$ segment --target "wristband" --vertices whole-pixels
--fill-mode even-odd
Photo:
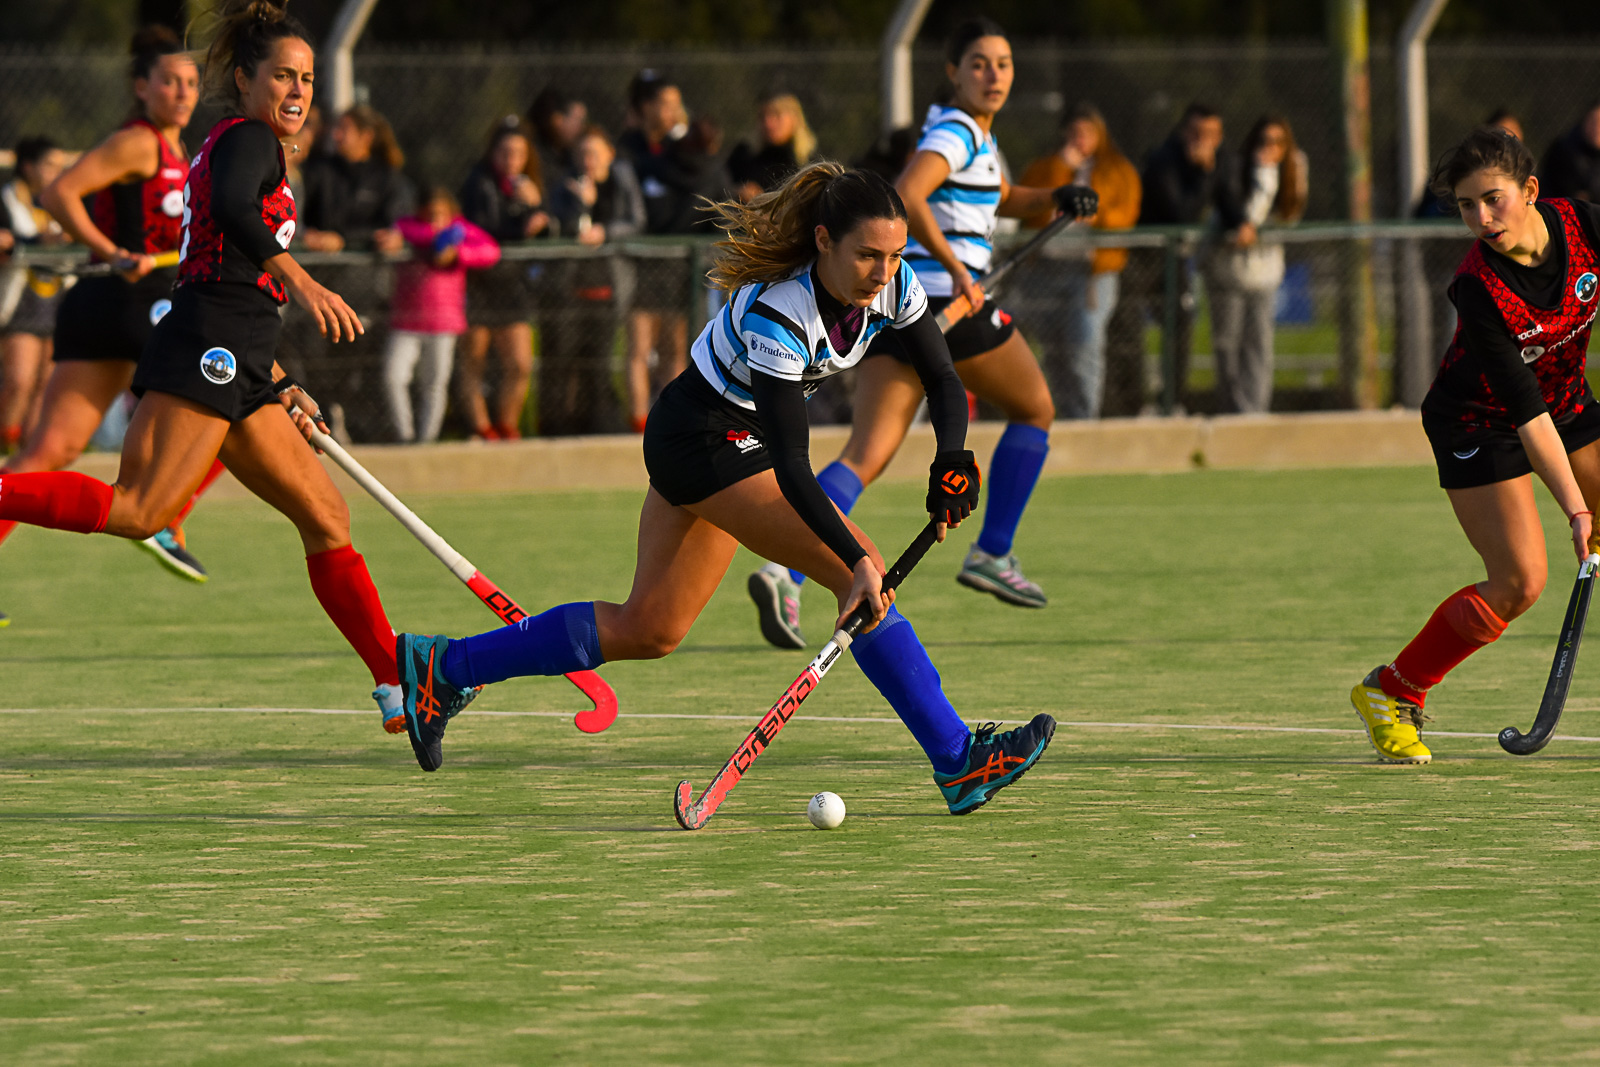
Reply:
[[[287,375],[270,385],[274,395],[280,395],[292,388],[301,388],[300,383],[291,376]]]
[[[1573,512],[1568,518],[1569,526],[1579,515],[1589,515],[1592,517],[1595,513],[1591,510],[1582,510]]]

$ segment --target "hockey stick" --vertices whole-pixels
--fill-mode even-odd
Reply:
[[[135,262],[121,260],[110,262],[93,261],[86,263],[70,264],[48,263],[30,263],[25,256],[21,261],[23,265],[36,272],[58,276],[73,275],[80,279],[89,277],[106,276],[122,273],[136,266]],[[155,254],[153,270],[178,266],[180,257],[176,250]]]
[[[336,464],[389,512],[508,626],[527,617],[527,613],[426,524],[322,429],[312,428],[312,443],[332,458]],[[617,699],[611,687],[593,671],[583,670],[564,675],[594,703],[593,709],[578,712],[573,720],[577,728],[586,733],[600,733],[613,724],[618,712]]]
[[[675,798],[675,813],[678,823],[687,830],[700,829],[709,820],[727,794],[777,735],[870,618],[870,607],[863,603],[851,614],[818,654],[741,743],[698,801],[692,801],[693,789],[689,780],[678,783]],[[936,525],[930,520],[883,578],[882,588],[886,591],[896,588],[923,557],[937,536]]]
[[[1060,215],[976,282],[986,296],[990,296],[1001,280],[1020,262],[1031,255],[1066,226],[1077,220],[1074,216]],[[973,309],[966,296],[958,295],[936,315],[936,323],[943,332],[947,332],[959,321],[971,313]]]
[[[1600,554],[1590,554],[1581,565],[1572,592],[1545,691],[1534,723],[1526,735],[1510,725],[1497,736],[1501,747],[1513,755],[1532,755],[1547,745],[1564,709],[1592,595],[1596,571],[1600,566]]]

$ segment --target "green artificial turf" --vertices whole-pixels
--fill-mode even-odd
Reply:
[[[599,1063],[1550,1064],[1593,1060],[1600,1049],[1599,743],[1559,739],[1538,758],[1506,757],[1490,737],[1434,737],[1431,767],[1378,766],[1346,701],[1350,685],[1400,647],[1442,597],[1480,574],[1427,469],[1051,479],[1040,486],[1017,549],[1052,598],[1046,611],[1012,609],[952,582],[967,536],[932,552],[900,599],[967,718],[1020,720],[1047,710],[1064,723],[1030,776],[970,818],[947,817],[915,745],[850,662],[839,664],[703,832],[681,832],[670,815],[675,782],[705,783],[810,655],[765,649],[744,594],[745,554],[681,650],[664,662],[605,666],[625,714],[606,735],[582,736],[567,721],[579,694],[562,680],[518,680],[491,689],[449,729],[444,770],[424,776],[403,739],[381,733],[363,668],[316,606],[289,526],[254,503],[206,502],[189,523],[190,545],[214,576],[204,588],[179,583],[122,543],[23,529],[0,552],[0,709],[0,763],[0,1061],[19,1063]],[[531,611],[577,597],[626,595],[638,493],[419,498],[416,508]],[[1486,734],[1532,720],[1575,563],[1556,541],[1550,593],[1494,647],[1464,664],[1433,696],[1437,730]],[[355,531],[397,627],[461,634],[493,618],[373,504],[354,499]],[[915,486],[872,490],[857,515],[892,556],[918,528]],[[1600,736],[1600,670],[1581,660],[1565,731]],[[838,791],[851,813],[839,831],[811,830],[803,809],[819,789]],[[832,615],[811,589],[803,621],[815,649]],[[1094,727],[1083,722],[1245,727],[1237,730]],[[360,715],[192,710],[182,708],[360,710]]]

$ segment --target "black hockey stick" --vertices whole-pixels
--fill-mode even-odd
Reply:
[[[992,296],[1001,281],[1013,268],[1040,248],[1066,226],[1079,220],[1072,216],[1064,214],[1055,219],[983,276],[976,281],[987,297]],[[958,295],[935,317],[941,331],[946,332],[957,322],[972,312],[971,303],[963,296]]]
[[[35,272],[56,276],[71,274],[81,279],[123,273],[137,265],[131,260],[110,262],[96,261],[73,263],[31,263],[24,257],[21,262]],[[170,268],[179,265],[179,253],[175,250],[154,255],[154,269]]]
[[[870,618],[870,607],[863,603],[850,615],[818,654],[741,743],[698,801],[693,801],[692,783],[688,780],[680,781],[675,794],[675,816],[684,829],[693,830],[703,827],[731,789],[773,740]],[[936,525],[930,520],[883,578],[883,591],[895,589],[923,557],[937,536]]]
[[[1545,690],[1535,721],[1526,735],[1510,725],[1500,732],[1498,738],[1501,748],[1514,755],[1530,755],[1538,752],[1547,745],[1564,709],[1589,608],[1596,571],[1600,566],[1600,554],[1590,554],[1581,565],[1573,589]]]

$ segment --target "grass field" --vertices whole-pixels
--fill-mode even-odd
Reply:
[[[122,543],[24,529],[0,553],[0,605],[16,619],[0,640],[0,924],[0,1061],[11,1063],[597,1063],[1554,1064],[1599,1059],[1600,743],[1559,739],[1538,758],[1506,757],[1490,736],[1434,736],[1430,768],[1377,766],[1346,700],[1350,685],[1409,636],[1441,597],[1479,574],[1428,470],[1062,478],[1042,484],[1018,549],[1054,602],[1042,613],[1006,608],[951,581],[966,540],[933,551],[901,598],[967,717],[1020,720],[1047,709],[1064,723],[1031,775],[972,818],[948,818],[913,742],[851,664],[841,664],[703,832],[675,828],[671,787],[684,776],[701,787],[809,656],[764,648],[743,592],[744,555],[683,648],[666,662],[606,666],[625,713],[609,733],[587,738],[569,724],[577,692],[561,680],[519,680],[491,690],[449,730],[443,771],[422,775],[403,740],[380,732],[363,670],[311,598],[293,532],[258,504],[210,502],[191,520],[191,544],[215,575],[205,588],[179,584]],[[422,498],[417,509],[530,609],[628,588],[637,493]],[[1433,697],[1438,731],[1483,735],[1532,721],[1574,565],[1557,542],[1550,593],[1495,647],[1465,664]],[[463,633],[493,618],[375,507],[353,500],[357,534],[397,627]],[[882,486],[857,514],[891,554],[917,529],[915,487]],[[1580,664],[1566,731],[1600,735],[1600,668]],[[837,832],[811,830],[803,808],[818,789],[840,792],[851,815]],[[814,596],[804,619],[815,648],[832,613]]]

